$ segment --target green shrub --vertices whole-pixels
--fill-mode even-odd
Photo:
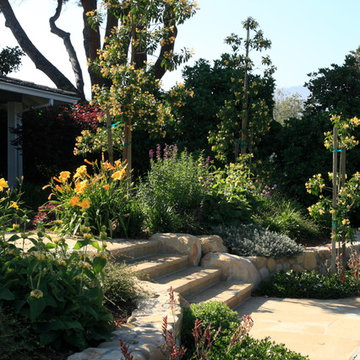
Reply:
[[[89,258],[85,251],[74,251],[67,254],[64,240],[53,241],[49,238],[45,244],[42,232],[35,236],[28,236],[24,233],[21,238],[15,234],[9,239],[0,239],[0,308],[8,308],[25,323],[31,327],[31,333],[36,339],[37,347],[49,346],[56,349],[66,348],[81,349],[110,337],[113,326],[112,316],[103,306],[103,292],[99,282],[106,260],[101,252]],[[88,239],[83,239],[75,245],[74,249],[84,249],[91,244],[99,248],[98,244]],[[27,252],[14,245],[14,241],[30,241],[33,245]]]
[[[273,193],[268,197],[264,196],[262,201],[256,209],[252,218],[254,222],[265,228],[268,228],[269,230],[283,234],[300,243],[303,241],[324,239],[324,235],[320,226],[315,223],[303,210],[300,205],[293,201],[287,199],[282,195],[278,193]]]
[[[251,178],[252,175],[247,164],[251,156],[243,154],[241,160],[235,164],[231,163],[222,169],[216,169],[211,172],[210,185],[208,191],[208,195],[204,204],[203,210],[204,214],[204,220],[208,224],[222,224],[235,225],[243,223],[249,223],[251,220],[251,214],[258,200],[259,194],[257,189]]]
[[[210,359],[221,359],[225,360],[242,359],[287,360],[309,360],[309,358],[298,353],[292,351],[286,348],[284,344],[277,344],[267,338],[259,340],[251,338],[252,337],[248,336],[243,340],[236,344],[229,354],[224,355],[226,356],[220,356],[223,354],[217,354]]]
[[[181,336],[181,341],[184,347],[190,349],[194,349],[194,341],[192,331],[196,319],[201,320],[203,329],[207,328],[210,325],[212,329],[217,330],[220,326],[223,333],[227,333],[237,327],[239,323],[239,318],[235,312],[231,310],[228,306],[221,302],[213,301],[214,302],[209,302],[197,304],[191,304],[190,308],[185,308],[183,314],[183,318]]]
[[[277,297],[302,298],[331,299],[341,298],[358,295],[360,290],[360,285],[351,272],[346,272],[343,277],[338,274],[326,275],[322,275],[314,271],[298,273],[291,270],[286,272],[281,271],[273,275],[271,279],[261,282],[255,294],[262,296],[264,295],[268,296]]]
[[[108,262],[104,270],[104,280],[103,284],[104,298],[104,304],[107,309],[115,311],[124,310],[124,308],[130,312],[136,307],[136,300],[140,294],[136,287],[135,276],[127,269],[125,265],[121,265],[117,263]]]
[[[210,360],[256,359],[279,360],[287,359],[290,360],[306,360],[307,357],[291,351],[287,349],[284,345],[271,342],[268,338],[261,340],[256,340],[247,335],[252,325],[252,320],[248,317],[241,318],[225,304],[218,302],[211,302],[207,303],[193,304],[188,309],[184,309],[184,313],[182,327],[182,344],[187,348],[186,359],[197,360],[200,346],[200,353],[205,353],[206,357],[201,357]],[[208,343],[206,339],[204,344],[196,344],[192,333],[195,323],[195,319],[200,320],[202,329],[205,330],[210,324],[211,328],[211,346],[203,346]]]
[[[145,218],[145,226],[149,232],[198,232],[200,227],[201,207],[206,194],[206,189],[204,184],[208,175],[207,168],[201,156],[197,160],[185,151],[178,155],[176,145],[165,148],[163,157],[160,156],[160,147],[157,148],[157,154],[156,159],[151,160],[151,168],[148,173],[146,179],[140,183],[138,191],[138,199],[142,206]]]
[[[276,258],[294,256],[302,252],[304,250],[287,236],[273,232],[252,224],[248,225],[230,226],[218,226],[213,228],[214,232],[222,237],[226,246],[228,247],[230,252],[240,256],[259,256],[272,257]]]

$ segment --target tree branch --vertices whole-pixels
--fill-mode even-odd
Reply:
[[[109,37],[111,34],[111,30],[115,27],[117,27],[119,22],[118,18],[111,13],[112,12],[108,10],[107,13],[107,20],[105,33],[105,37]]]
[[[82,72],[75,50],[70,39],[70,33],[64,31],[56,26],[55,22],[57,21],[60,16],[62,9],[63,0],[57,0],[58,4],[54,15],[49,20],[51,32],[63,39],[64,45],[69,56],[69,58],[75,77],[76,87],[83,100],[85,99],[84,90],[84,84]]]
[[[78,93],[76,88],[64,74],[59,71],[56,67],[43,56],[30,40],[18,21],[8,1],[9,0],[0,0],[0,10],[3,14],[6,20],[5,25],[7,27],[11,30],[18,43],[24,52],[28,55],[35,65],[37,69],[41,70],[43,72],[53,81],[57,88]]]
[[[161,47],[159,56],[154,66],[154,71],[156,80],[157,79],[161,79],[164,75],[166,73],[166,69],[162,66],[162,62],[165,58],[165,54],[168,53],[172,53],[174,52],[175,40],[177,36],[177,28],[175,24],[173,10],[168,6],[166,6],[164,12],[164,27],[170,28],[170,26],[172,26],[171,37],[173,37],[174,41],[170,43],[167,42],[163,45]]]

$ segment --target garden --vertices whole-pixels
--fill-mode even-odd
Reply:
[[[224,54],[211,65],[205,58],[183,69],[183,82],[166,91],[161,88],[159,70],[170,71],[188,59],[189,53],[174,54],[175,26],[194,15],[196,7],[192,1],[172,1],[144,2],[142,11],[125,2],[119,11],[117,2],[105,1],[106,10],[123,24],[112,31],[90,68],[103,80],[93,83],[92,101],[70,106],[52,106],[24,112],[21,126],[13,131],[17,136],[15,143],[23,150],[24,174],[15,188],[10,188],[5,177],[0,179],[0,359],[45,359],[64,360],[73,353],[112,339],[113,331],[130,317],[140,298],[148,296],[126,265],[113,260],[107,245],[116,239],[146,240],[155,233],[215,234],[220,236],[230,253],[241,257],[293,258],[304,252],[304,247],[331,244],[331,260],[324,265],[326,272],[282,270],[260,284],[254,293],[259,296],[335,299],[360,295],[360,256],[354,250],[348,257],[345,248],[354,241],[360,222],[358,211],[360,203],[360,159],[358,146],[360,108],[359,97],[337,90],[339,82],[354,94],[360,94],[359,49],[345,56],[344,65],[321,69],[312,75],[307,85],[311,96],[301,104],[301,114],[287,113],[280,119],[273,116],[284,104],[274,98],[275,82],[273,75],[275,69],[269,58],[263,58],[261,75],[256,71],[252,57],[242,55],[241,45],[245,45],[247,53],[264,51],[271,46],[254,19],[249,18],[242,24],[251,42],[233,34],[225,40],[233,51]],[[218,302],[192,304],[184,310],[181,335],[177,338],[164,322],[164,358],[201,360],[232,359],[279,359],[300,360],[308,358],[268,339],[257,340],[251,336],[252,319],[248,315],[241,318],[226,305]],[[156,50],[161,43],[161,66],[148,64],[142,55]],[[90,25],[99,26],[99,13],[91,10],[88,14]],[[124,359],[132,359],[127,343],[119,342]],[[164,14],[164,26],[153,26]],[[133,54],[128,62],[130,36]],[[71,250],[68,244],[69,237],[76,242]],[[14,54],[17,66],[22,53]]]

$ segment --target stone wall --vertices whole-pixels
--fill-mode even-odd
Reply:
[[[276,259],[275,258],[257,257],[256,256],[246,257],[248,259],[252,262],[257,269],[262,280],[281,270],[293,270],[298,272],[315,270],[321,273],[325,274],[330,266],[330,260],[331,254],[330,245],[324,246],[310,248],[306,248],[302,254],[289,258],[285,257]],[[351,246],[355,250],[360,251],[360,243],[357,242]],[[347,247],[347,257],[349,256],[351,248],[349,244]]]

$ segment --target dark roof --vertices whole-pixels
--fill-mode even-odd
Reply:
[[[76,98],[80,99],[79,98],[78,94],[74,92],[58,89],[45,86],[36,84],[32,82],[25,81],[1,75],[0,76],[0,82],[2,82],[10,84],[17,85],[25,87],[30,88],[46,91],[52,93],[64,95]]]

